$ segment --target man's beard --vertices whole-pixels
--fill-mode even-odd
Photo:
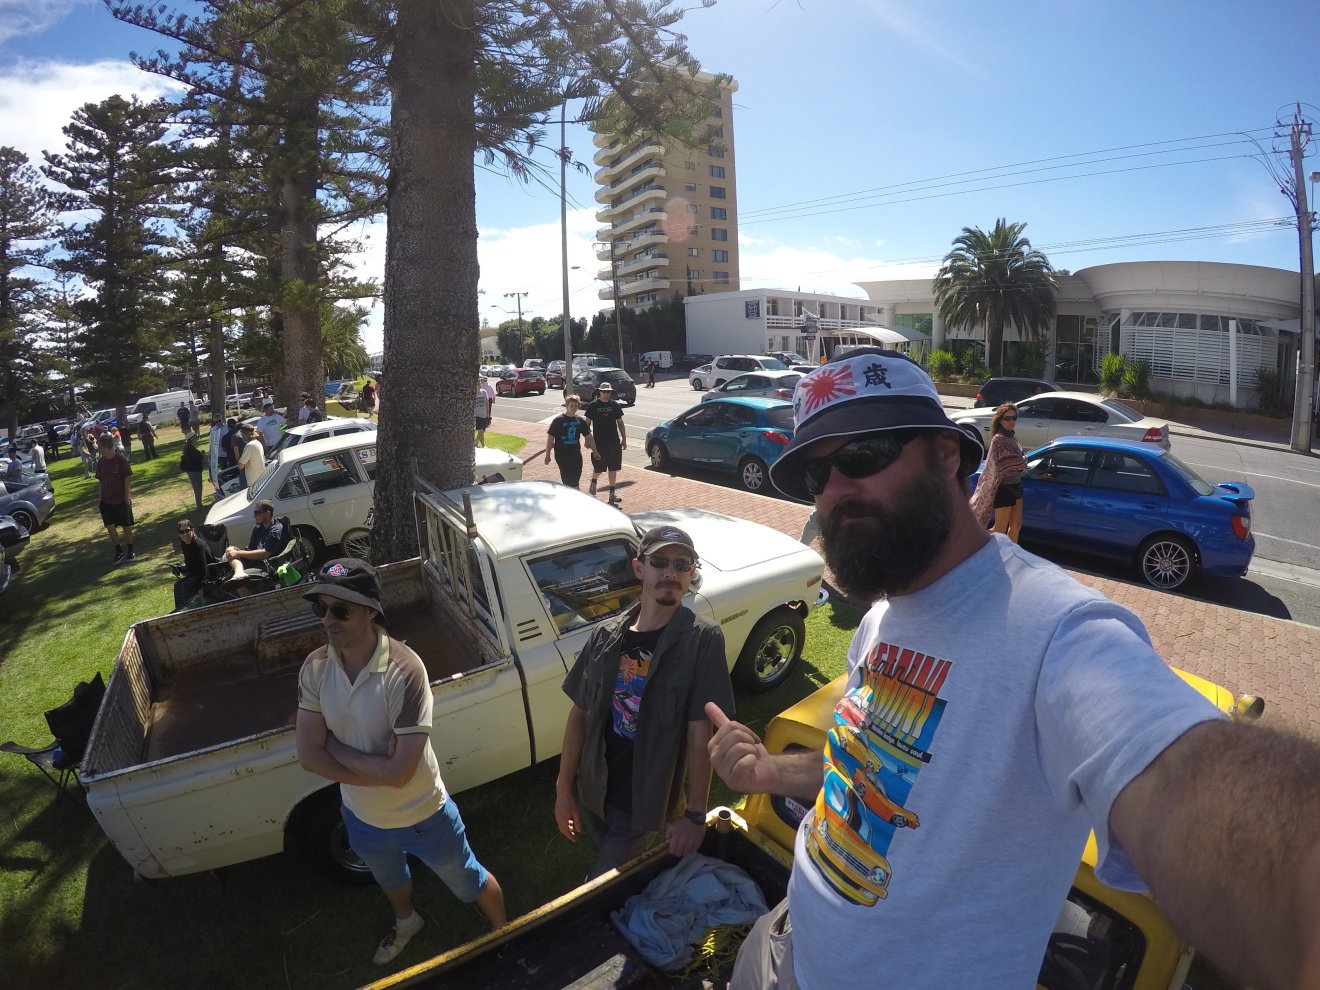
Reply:
[[[872,602],[889,595],[904,593],[926,572],[949,536],[953,515],[952,495],[939,472],[938,458],[928,452],[925,469],[909,487],[897,494],[888,508],[870,500],[852,499],[840,503],[828,517],[822,519],[821,528],[827,564],[838,584],[848,596]]]

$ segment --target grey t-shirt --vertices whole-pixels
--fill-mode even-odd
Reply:
[[[873,606],[849,648],[849,689],[837,708],[826,751],[822,792],[798,832],[789,895],[795,974],[804,990],[828,990],[865,971],[871,983],[938,990],[969,984],[1006,990],[1034,986],[1047,940],[1079,862],[1089,828],[1097,832],[1100,879],[1112,885],[1140,890],[1141,883],[1125,853],[1111,842],[1107,817],[1118,792],[1191,726],[1223,715],[1160,660],[1136,616],[999,536],[930,587]]]

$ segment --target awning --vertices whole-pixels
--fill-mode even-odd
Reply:
[[[846,328],[847,331],[870,337],[883,344],[901,344],[916,341],[924,341],[929,338],[922,333],[904,328],[893,328],[877,326],[873,328],[850,327]]]

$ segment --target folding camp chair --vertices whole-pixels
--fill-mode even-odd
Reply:
[[[58,707],[45,712],[45,717],[54,739],[47,747],[35,749],[11,741],[0,744],[0,751],[22,756],[39,769],[57,788],[56,802],[64,795],[69,777],[76,778],[105,689],[102,675],[98,672],[91,681],[78,684],[70,700]]]

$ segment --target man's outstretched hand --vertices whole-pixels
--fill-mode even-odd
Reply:
[[[715,730],[708,745],[712,766],[726,784],[731,788],[746,794],[763,793],[779,793],[780,777],[779,768],[774,758],[769,754],[758,735],[746,726],[727,717],[717,704],[709,701],[705,706],[705,712]]]

